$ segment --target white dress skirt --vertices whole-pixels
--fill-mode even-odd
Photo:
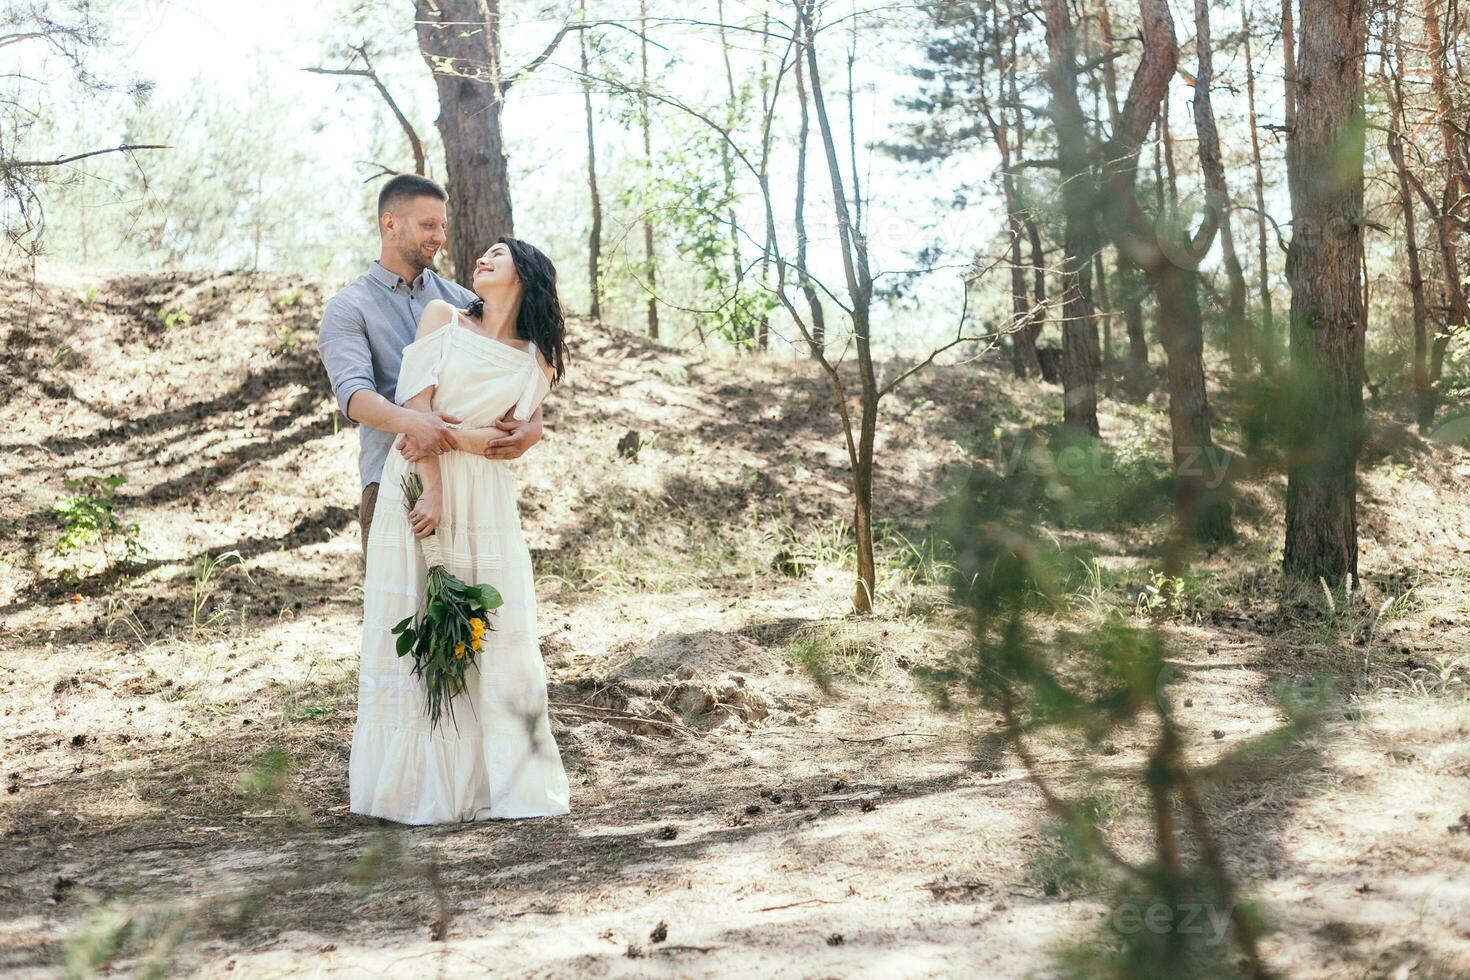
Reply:
[[[469,584],[489,584],[499,591],[505,603],[491,614],[477,669],[468,670],[466,691],[453,698],[455,725],[445,713],[436,730],[429,729],[421,678],[411,676],[412,656],[397,657],[393,626],[422,609],[427,571],[420,544],[409,526],[401,479],[414,466],[394,449],[385,463],[367,547],[358,706],[349,764],[350,812],[416,825],[561,815],[569,813],[569,783],[548,718],[546,675],[537,637],[533,569],[520,522],[515,474],[510,463],[457,451],[439,455],[443,510],[435,534],[447,569]],[[488,427],[513,407],[515,419],[528,420],[549,390],[538,347],[518,348],[481,334],[460,320],[457,311],[448,324],[405,347],[395,399],[400,404],[433,384],[432,407],[461,418],[465,427]]]

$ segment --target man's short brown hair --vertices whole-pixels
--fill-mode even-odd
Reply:
[[[430,196],[442,201],[447,201],[448,194],[441,185],[429,178],[415,174],[400,174],[389,179],[381,189],[378,200],[378,214],[380,218],[386,212],[391,211],[416,197]]]

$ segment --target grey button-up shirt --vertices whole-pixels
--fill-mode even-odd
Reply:
[[[475,299],[474,293],[426,268],[411,284],[374,260],[369,270],[330,299],[325,306],[320,325],[317,347],[344,419],[353,420],[346,414],[349,401],[357,390],[374,390],[393,402],[404,348],[414,340],[419,318],[429,301],[440,298],[463,308]],[[359,424],[361,485],[378,482],[385,462],[397,434]]]

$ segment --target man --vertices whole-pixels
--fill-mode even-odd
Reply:
[[[405,174],[392,177],[381,189],[377,211],[382,251],[368,271],[327,301],[322,317],[317,347],[343,416],[359,425],[359,469],[363,488],[360,509],[363,563],[382,470],[397,434],[406,448],[417,455],[458,449],[452,425],[462,421],[446,413],[410,410],[393,402],[404,347],[413,341],[420,316],[430,300],[442,299],[462,309],[476,298],[471,291],[436,274],[430,266],[447,239],[447,194],[439,184],[422,176]],[[527,422],[517,422],[509,412],[497,425],[509,434],[490,443],[484,455],[491,458],[514,459],[539,440],[543,432],[540,407]]]

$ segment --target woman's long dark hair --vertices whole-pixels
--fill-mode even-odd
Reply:
[[[563,377],[566,351],[564,312],[557,293],[555,267],[545,254],[527,242],[502,235],[495,241],[507,245],[522,289],[522,296],[516,324],[517,333],[520,338],[534,341],[544,357],[553,368],[553,385]],[[466,307],[468,314],[477,319],[483,316],[484,300],[478,297]]]

